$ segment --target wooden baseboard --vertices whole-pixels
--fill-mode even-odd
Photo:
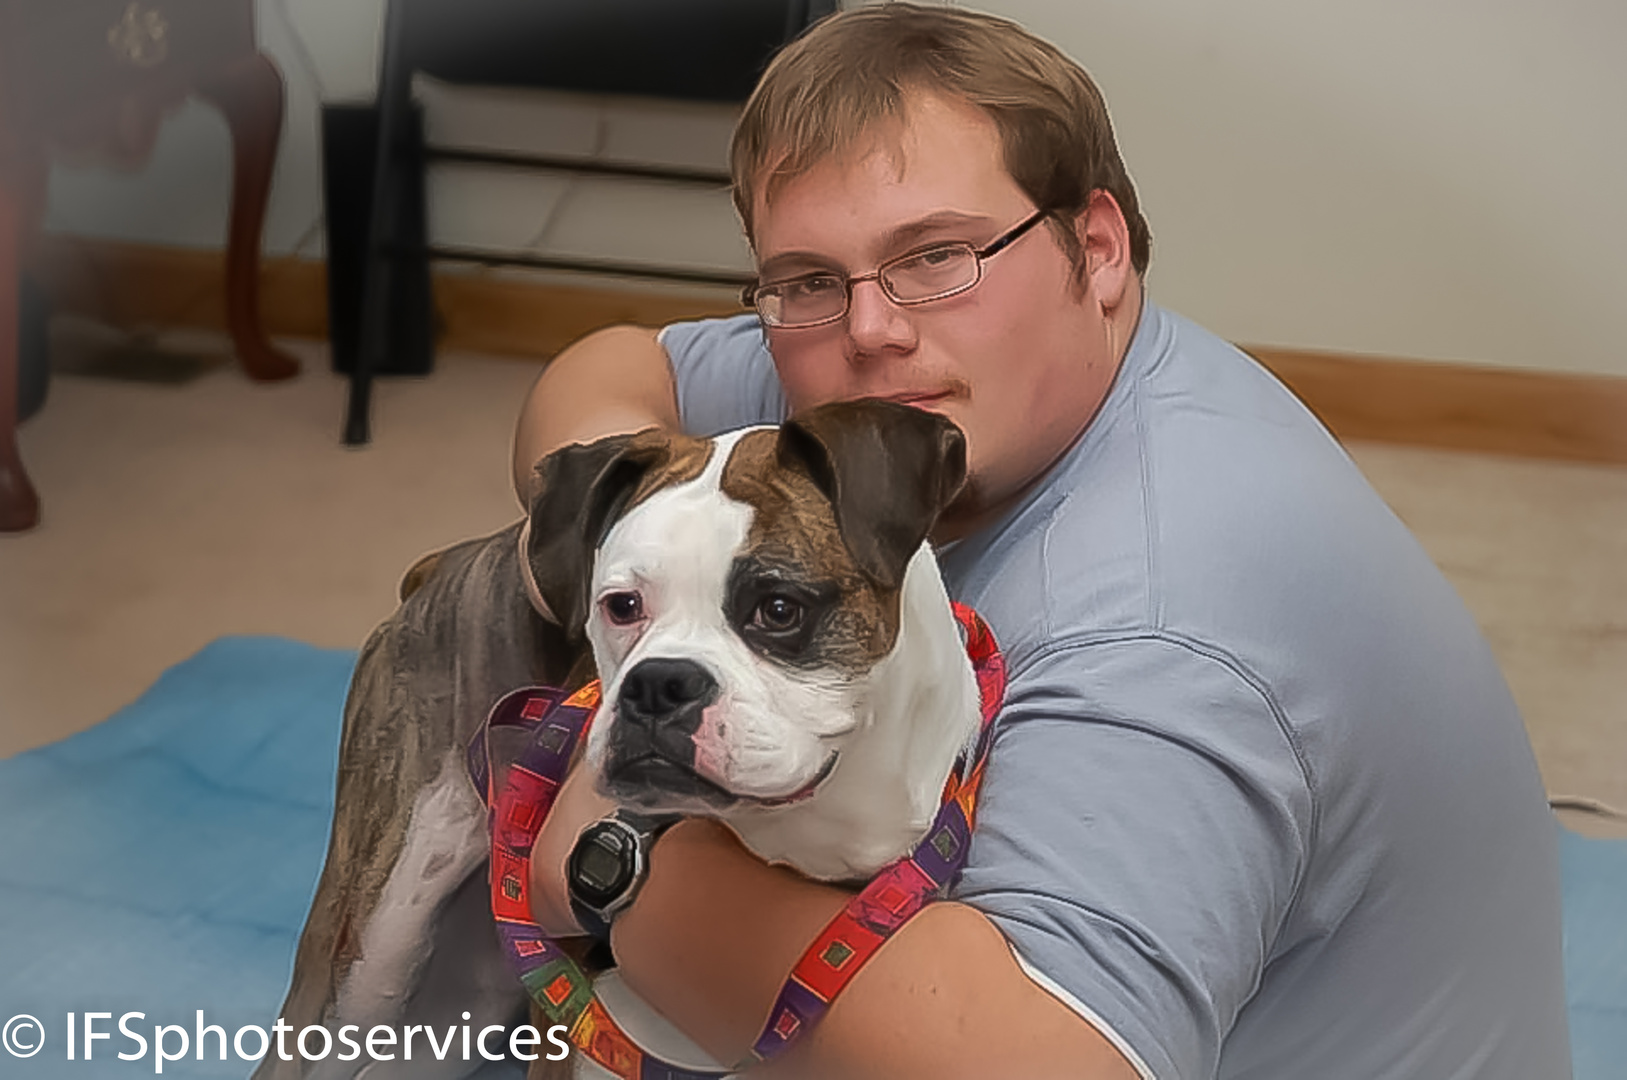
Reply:
[[[1244,346],[1292,390],[1340,437],[1522,456],[1627,465],[1627,378],[1500,368]]]
[[[42,281],[58,310],[71,311],[125,327],[225,327],[224,251],[137,244],[54,234],[39,237],[26,254],[27,269]],[[262,261],[260,298],[263,319],[271,334],[323,338],[327,336],[326,265],[320,260],[273,256]]]
[[[448,269],[433,276],[440,347],[548,358],[589,331],[620,323],[660,325],[681,319],[735,313],[743,309],[725,293],[544,284],[499,274]],[[224,252],[137,244],[48,234],[29,252],[29,269],[42,280],[59,309],[77,312],[121,326],[181,326],[220,329],[225,327]],[[270,334],[322,338],[328,334],[325,262],[287,257],[264,260],[261,283],[262,317]]]
[[[628,323],[657,326],[684,319],[736,314],[744,310],[737,300],[727,296],[582,285],[545,284],[491,274],[440,272],[433,276],[442,347],[548,358],[587,333],[608,326]]]
[[[1627,378],[1510,369],[1244,346],[1312,408],[1338,437],[1522,456],[1627,465]],[[438,271],[434,284],[442,347],[547,358],[586,332],[619,322],[658,325],[679,319],[732,313],[740,309],[725,296],[599,286],[542,284],[500,274]],[[50,235],[30,253],[30,268],[42,279],[60,307],[129,326],[224,326],[223,253]],[[314,259],[267,259],[262,274],[262,310],[272,334],[326,337],[326,267]]]

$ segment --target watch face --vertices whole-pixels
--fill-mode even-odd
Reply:
[[[620,855],[612,852],[597,843],[584,845],[578,867],[578,878],[586,887],[595,891],[608,892],[614,891],[624,876],[626,867]]]
[[[603,823],[591,827],[582,835],[571,854],[568,867],[569,884],[572,894],[594,908],[602,908],[619,898],[630,887],[636,868],[635,840],[621,826]]]

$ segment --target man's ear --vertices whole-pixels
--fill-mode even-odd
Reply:
[[[669,443],[665,434],[652,430],[634,434],[610,436],[587,444],[570,444],[549,454],[535,467],[537,475],[530,510],[527,560],[538,595],[572,640],[580,639],[586,622],[595,552],[648,470],[669,455]]]
[[[779,464],[805,472],[832,503],[841,537],[865,574],[882,587],[895,588],[901,585],[906,567],[940,514],[961,489],[966,477],[965,436],[951,421],[931,412],[883,400],[865,399],[819,406],[784,423],[776,446]]]
[[[1099,189],[1091,193],[1086,206],[1074,219],[1073,228],[1082,254],[1080,285],[1091,289],[1106,313],[1122,304],[1134,273],[1129,228],[1117,201],[1109,191]]]

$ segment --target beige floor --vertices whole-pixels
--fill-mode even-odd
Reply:
[[[507,453],[515,410],[538,367],[523,360],[444,354],[435,377],[379,384],[372,446],[349,451],[338,444],[344,386],[328,371],[322,345],[292,342],[307,363],[307,374],[287,384],[258,387],[227,367],[178,388],[63,377],[54,382],[49,407],[21,430],[22,449],[45,503],[44,523],[30,534],[0,538],[0,757],[93,725],[136,696],[163,670],[221,634],[280,634],[323,645],[354,647],[392,607],[397,578],[416,553],[501,526],[519,514],[508,485]],[[1627,808],[1627,469],[1507,459],[1390,446],[1359,445],[1353,455],[1461,591],[1493,644],[1525,714],[1550,792],[1590,796]]]

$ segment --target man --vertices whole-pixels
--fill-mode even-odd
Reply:
[[[806,1042],[762,1074],[812,1077],[1555,1078],[1569,1075],[1560,963],[1556,838],[1522,724],[1485,644],[1450,588],[1324,430],[1290,394],[1237,350],[1143,299],[1149,237],[1095,86],[1061,53],[1003,21],[963,11],[895,4],[847,12],[820,25],[773,63],[743,116],[733,151],[736,199],[759,265],[758,317],[597,333],[559,356],[530,396],[516,441],[516,482],[523,497],[534,461],[561,443],[659,424],[705,434],[841,399],[880,395],[944,413],[967,432],[972,482],[934,536],[951,593],[986,616],[1012,672],[966,872],[949,901],[931,906],[885,945]],[[649,879],[611,937],[626,980],[721,1060],[742,1059],[783,977],[846,894],[756,862],[717,824],[690,820],[655,843]],[[578,778],[569,784],[535,856],[538,920],[569,930],[560,866],[578,828],[608,811]]]

